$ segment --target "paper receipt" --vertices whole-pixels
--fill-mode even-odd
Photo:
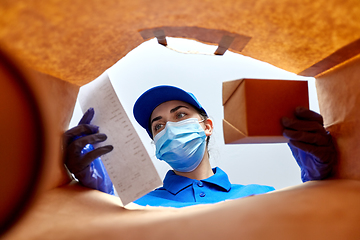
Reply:
[[[114,89],[106,72],[98,78],[80,88],[78,99],[83,113],[90,107],[94,108],[96,114],[90,123],[99,126],[99,132],[107,134],[108,140],[95,146],[113,145],[114,149],[109,153],[100,157],[111,179],[123,205],[125,205],[141,197],[162,184],[162,182],[145,148],[118,98]]]

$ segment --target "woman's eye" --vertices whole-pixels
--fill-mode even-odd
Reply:
[[[154,131],[156,132],[160,130],[163,126],[163,124],[156,124],[154,127]]]
[[[186,116],[186,113],[181,112],[176,115],[177,119],[178,119],[182,118]]]

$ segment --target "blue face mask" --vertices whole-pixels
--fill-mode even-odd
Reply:
[[[181,172],[190,172],[196,169],[200,163],[204,155],[206,147],[206,135],[203,129],[200,125],[198,119],[194,118],[190,118],[185,120],[177,122],[167,122],[165,128],[155,136],[154,140],[156,147],[156,156],[158,159],[166,161],[174,170]]]

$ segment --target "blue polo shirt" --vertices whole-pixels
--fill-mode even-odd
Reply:
[[[262,194],[275,190],[273,187],[255,184],[244,185],[236,184],[231,184],[227,174],[218,167],[213,168],[214,175],[204,180],[197,180],[177,175],[172,170],[168,171],[164,179],[162,187],[158,188],[137,200],[133,202],[143,206],[156,206],[179,207],[192,206],[190,205],[215,203],[230,199],[235,199],[253,195]]]
[[[163,186],[154,190],[146,195],[133,202],[143,206],[152,206],[177,207],[177,208],[199,204],[217,203],[229,199],[235,199],[253,195],[262,194],[275,190],[273,187],[255,184],[244,185],[236,184],[231,184],[227,174],[218,167],[212,169],[215,175],[203,180],[197,180],[177,175],[172,170],[168,171],[163,181]],[[114,195],[113,185],[100,158],[97,158],[91,163],[89,167],[80,172],[76,176],[83,185],[90,188],[96,189],[103,192]]]

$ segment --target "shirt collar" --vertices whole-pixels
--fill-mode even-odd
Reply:
[[[211,183],[220,187],[227,191],[229,191],[231,188],[231,184],[229,180],[228,176],[223,170],[218,167],[214,168],[213,169],[214,175],[206,179],[202,180],[202,181],[206,182]]]
[[[165,189],[173,194],[177,194],[179,192],[183,189],[191,185],[196,180],[181,176],[177,175],[176,175],[174,171],[170,170],[171,171],[168,171],[165,177],[163,182],[163,186]],[[202,180],[201,181],[213,184],[218,186],[222,188],[226,191],[229,191],[231,187],[231,184],[226,173],[218,167],[212,169],[214,173],[215,174],[206,179]]]

